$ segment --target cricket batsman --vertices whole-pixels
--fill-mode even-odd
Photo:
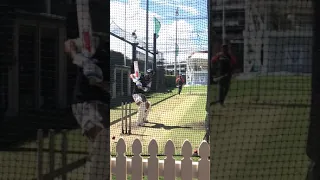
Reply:
[[[89,159],[87,160],[84,180],[104,180],[111,176],[109,175],[110,171],[109,164],[110,154],[109,145],[110,141],[109,134],[109,127],[107,126],[109,119],[109,108],[110,98],[108,76],[109,78],[109,59],[107,54],[108,50],[107,42],[101,43],[91,57],[87,57],[82,54],[79,45],[76,44],[80,40],[73,39],[65,42],[65,51],[71,58],[73,63],[78,67],[77,78],[74,91],[74,96],[72,106],[72,111],[74,116],[82,130],[82,134],[88,138]]]
[[[131,74],[130,77],[135,85],[134,86],[132,95],[133,99],[138,106],[139,106],[137,116],[137,126],[143,126],[145,125],[143,124],[148,122],[147,118],[149,113],[151,109],[151,103],[148,101],[147,100],[145,95],[144,94],[150,91],[152,83],[152,78],[154,74],[154,72],[152,69],[148,69],[145,75],[141,75],[140,77],[136,77],[136,75],[135,74]]]
[[[221,52],[218,53],[212,58],[211,62],[216,69],[212,72],[217,71],[216,73],[220,78],[218,82],[219,88],[219,101],[220,105],[224,107],[224,102],[229,90],[231,82],[233,71],[236,64],[236,58],[232,55],[231,54],[228,44],[223,44],[221,48]]]

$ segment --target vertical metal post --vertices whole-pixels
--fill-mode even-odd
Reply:
[[[156,74],[157,75],[153,77],[153,84],[154,84],[152,88],[152,89],[157,90],[158,79],[157,76],[158,78],[158,73],[156,73],[157,69],[157,50],[156,45],[157,37],[155,32],[153,35],[153,54],[154,52],[153,57],[153,69]]]
[[[145,67],[144,72],[146,73],[148,66],[148,50],[149,52],[148,48],[149,44],[148,40],[149,24],[149,0],[146,0],[146,52]]]
[[[127,9],[127,2],[125,2],[125,9],[124,14],[125,12],[125,20],[124,21],[125,25],[124,23],[125,28],[124,26],[125,32],[125,37],[123,38],[127,39],[126,34],[127,29],[126,28],[126,15],[127,11],[126,13]],[[124,41],[125,46],[124,57],[124,66],[126,66],[126,50],[127,42]]]
[[[51,0],[46,0],[45,2],[46,8],[46,12],[47,14],[51,14]]]
[[[114,76],[113,81],[112,98],[116,98],[117,94],[116,95],[117,90],[116,92],[117,78],[117,69],[116,67],[113,71],[113,78]]]
[[[222,0],[222,36],[223,44],[227,43],[226,42],[225,39],[226,35],[225,24],[225,2],[224,1],[226,0]]]
[[[121,76],[120,85],[120,93],[122,97],[124,94],[124,82],[123,73],[123,69],[120,69],[121,74],[120,78]]]
[[[41,67],[42,69],[41,60],[42,53],[41,51],[42,47],[41,46],[41,36],[42,32],[40,27],[38,26],[36,26],[35,36],[34,39],[35,43],[34,47],[35,59],[35,67],[34,65],[35,70],[35,74],[34,81],[35,81],[34,88],[34,106],[36,109],[40,109],[41,105],[41,94],[42,84],[41,79],[42,81]]]
[[[127,78],[127,96],[130,96],[131,94],[131,79],[129,78]],[[130,71],[127,71],[127,77],[129,77],[131,73]]]
[[[56,97],[58,97],[59,101],[58,100],[59,104],[56,106],[62,109],[63,109],[67,107],[67,64],[66,57],[64,53],[64,41],[66,37],[66,30],[64,27],[60,27],[59,30],[59,34],[58,57],[58,67],[59,71],[57,72],[59,87],[58,85],[59,89],[60,90],[56,91]]]
[[[131,125],[132,127],[131,122],[132,124],[131,117],[131,103],[129,103],[129,130],[128,134],[131,135]]]
[[[121,106],[121,126],[122,130],[121,128],[122,132],[121,130],[122,134],[124,134],[124,105],[122,101]]]
[[[175,47],[175,55],[174,70],[174,75],[177,76],[177,59],[178,51],[177,53],[178,48],[177,50],[178,45],[177,42],[178,41],[177,36],[177,30],[178,24],[177,26],[178,14],[178,7],[176,10],[176,19],[175,17],[176,21],[176,32]]]
[[[128,131],[128,105],[126,101],[125,103],[125,132],[127,135]]]
[[[213,115],[212,117],[211,107],[210,105],[213,99],[213,94],[211,91],[213,85],[211,83],[211,65],[212,49],[212,41],[211,32],[213,32],[211,25],[211,0],[207,0],[207,7],[208,25],[208,70],[207,87],[207,91],[206,110],[206,114],[205,123],[206,133],[204,139],[205,140],[209,143],[210,131],[210,123],[212,119]]]
[[[156,42],[157,36],[156,38],[156,33],[154,33],[153,38],[153,54],[154,52],[153,57],[153,70],[156,71],[157,65],[156,66],[157,57],[157,53]]]
[[[311,79],[312,77],[312,89],[311,94],[312,98],[311,103],[310,118],[308,132],[307,145],[306,149],[307,155],[310,159],[311,163],[309,166],[308,173],[306,179],[316,179],[319,171],[319,149],[320,145],[319,140],[319,131],[320,123],[319,119],[320,115],[319,106],[320,98],[319,93],[320,95],[320,86],[319,81],[320,75],[319,68],[318,68],[320,64],[319,60],[320,56],[320,37],[319,33],[320,27],[320,22],[319,18],[320,12],[320,2],[317,0],[312,0],[313,6],[313,32],[312,39],[313,37],[312,59],[312,66],[310,67],[312,72]]]

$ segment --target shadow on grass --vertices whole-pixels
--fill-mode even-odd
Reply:
[[[307,108],[311,107],[311,104],[290,103],[279,103],[263,102],[254,102],[249,104],[250,105],[266,106],[269,106],[284,107],[291,108]]]
[[[153,106],[154,106],[162,102],[175,96],[177,95],[175,94],[172,95],[167,97],[158,101],[159,102],[153,103],[152,107]],[[110,126],[114,125],[122,120],[120,119],[122,118],[120,118],[115,120],[111,122],[110,121]],[[129,117],[134,115],[138,113],[136,112],[134,112],[128,115]]]
[[[133,136],[131,135],[138,136],[142,136],[140,137],[149,136],[144,134],[139,134],[131,133],[130,135],[128,134],[120,134],[123,136]]]
[[[166,130],[179,129],[192,129],[192,127],[175,126],[169,126],[159,123],[154,123],[150,122],[147,124],[154,124],[151,126],[145,126],[143,127],[151,128],[155,128],[157,129],[162,128]]]
[[[200,121],[202,122],[196,122],[184,124],[189,127],[193,130],[198,130],[203,131],[198,133],[201,133],[205,132],[205,121]]]

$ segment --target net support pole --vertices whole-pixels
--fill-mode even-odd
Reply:
[[[314,21],[313,26],[313,40],[312,75],[312,98],[311,102],[310,121],[308,135],[307,143],[307,147],[306,151],[309,158],[316,163],[316,166],[319,167],[320,153],[319,151],[320,147],[320,140],[319,142],[320,134],[319,130],[320,126],[320,110],[319,112],[320,104],[320,73],[319,69],[320,63],[319,59],[320,57],[320,37],[319,33],[320,29],[320,22],[319,18],[320,12],[320,2],[317,0],[313,0],[314,15],[313,20]]]
[[[206,133],[204,139],[208,141],[209,141],[210,133],[210,128],[209,130],[210,125],[212,112],[209,110],[211,109],[210,106],[213,94],[212,95],[211,88],[212,87],[211,80],[211,60],[210,62],[212,51],[211,46],[212,48],[211,30],[212,32],[211,25],[211,21],[210,23],[211,15],[211,0],[207,0],[207,4],[208,22],[208,41],[209,39],[208,48],[208,68],[207,87],[207,91],[206,110],[206,116],[205,123]]]
[[[157,49],[156,44],[157,39],[156,34],[155,32],[153,35],[153,53],[154,51],[153,58],[153,69],[155,73],[156,71],[156,66],[157,68],[156,62],[157,52],[156,54]]]
[[[124,15],[125,13],[124,17],[125,16],[124,20],[125,32],[128,30],[127,29],[126,25],[127,21],[126,23],[127,17],[126,13],[127,15],[127,2],[125,2],[125,8]],[[126,46],[126,42],[124,42],[124,66],[128,65],[126,63],[126,55],[127,51]],[[123,38],[127,39],[126,34],[126,33],[125,33],[125,37]]]
[[[51,4],[52,4],[51,0],[46,0],[45,2],[46,8],[46,12],[47,14],[51,14]]]
[[[177,52],[178,50],[178,46],[177,48],[178,44],[177,45],[178,38],[177,40],[178,33],[177,31],[178,27],[178,23],[177,25],[178,21],[178,7],[176,10],[176,15],[175,22],[176,20],[175,35],[175,54],[174,69],[174,76],[177,76],[177,56],[178,52]]]
[[[224,1],[226,0],[222,0],[222,38],[223,42],[221,43],[225,44],[226,42],[226,37],[225,22],[225,2]]]
[[[310,117],[310,121],[309,125],[307,143],[306,152],[311,161],[309,166],[307,175],[306,180],[313,180],[318,179],[319,175],[320,153],[319,151],[320,147],[320,141],[319,143],[320,134],[319,130],[320,126],[320,110],[319,112],[320,104],[320,73],[319,69],[320,63],[318,59],[320,58],[320,37],[319,33],[320,27],[320,22],[319,18],[320,12],[320,2],[317,0],[313,0],[313,32],[312,67],[312,91]]]
[[[153,69],[154,73],[156,73],[156,76],[153,77],[154,85],[155,85],[154,88],[156,91],[158,88],[158,73],[155,72],[157,71],[157,45],[156,47],[157,39],[157,35],[155,32],[153,35],[153,54],[154,52],[153,57]]]
[[[149,44],[148,40],[149,36],[148,38],[149,30],[149,0],[146,0],[146,55],[145,64],[144,71],[146,74],[148,67],[148,58],[149,60],[148,56],[149,58],[148,54],[149,56],[148,52]]]

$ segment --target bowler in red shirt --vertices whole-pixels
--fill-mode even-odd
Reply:
[[[218,83],[219,87],[219,103],[223,106],[224,106],[224,102],[229,90],[232,76],[236,62],[236,58],[231,53],[228,45],[224,44],[221,48],[221,51],[218,53],[211,59],[212,67],[216,67],[211,71],[219,77],[221,77],[221,78]]]

